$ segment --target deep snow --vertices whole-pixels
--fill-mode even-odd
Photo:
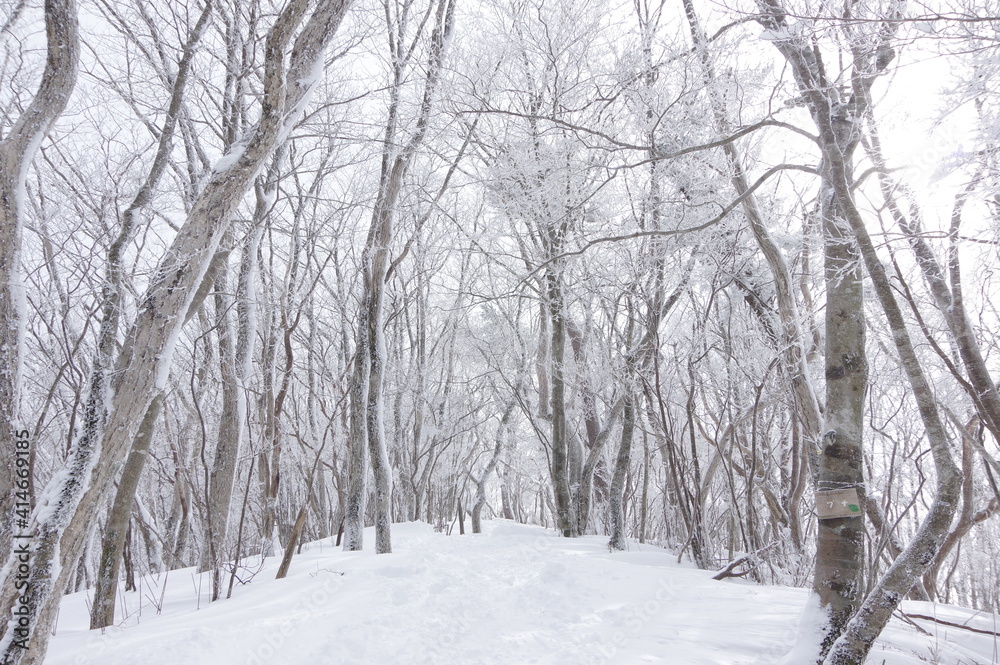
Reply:
[[[394,554],[377,556],[370,551],[346,553],[324,541],[310,544],[294,559],[287,579],[273,580],[280,558],[269,558],[250,583],[235,587],[232,599],[208,604],[208,578],[188,569],[143,579],[140,591],[119,596],[121,627],[104,632],[87,630],[89,592],[65,597],[45,665],[408,665],[630,664],[725,665],[778,663],[794,646],[807,593],[803,589],[759,586],[738,580],[712,581],[711,573],[676,564],[676,556],[654,546],[631,544],[631,551],[609,554],[604,537],[562,539],[549,530],[502,521],[485,522],[483,535],[445,536],[420,523],[393,525]],[[932,635],[922,636],[911,626],[895,619],[868,660],[873,665],[915,665],[928,662],[946,665],[1000,664],[1000,638],[919,621]],[[997,632],[999,618],[949,606],[913,603],[906,609]],[[365,543],[374,544],[374,534],[368,529]]]

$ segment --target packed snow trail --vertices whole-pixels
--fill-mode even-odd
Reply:
[[[677,565],[675,555],[653,546],[633,544],[630,552],[609,553],[604,537],[565,539],[540,528],[493,520],[484,524],[484,535],[446,536],[421,523],[393,525],[394,553],[378,556],[369,551],[344,553],[326,541],[309,544],[294,560],[287,579],[273,580],[280,557],[271,558],[249,584],[236,586],[232,599],[208,604],[208,577],[187,569],[145,579],[139,592],[124,594],[120,608],[129,615],[104,635],[87,630],[87,594],[75,594],[65,599],[46,665],[544,665],[636,665],[646,663],[686,665],[773,665],[794,646],[807,593],[802,589],[760,586],[741,581],[712,581],[711,573]],[[868,661],[876,665],[919,665],[916,654],[945,665],[995,665],[994,637],[926,624],[933,636],[924,637],[902,622],[893,624]],[[974,615],[972,611],[922,604],[918,609],[962,624]],[[989,630],[994,616],[977,616],[975,626]],[[936,648],[940,661],[930,659]],[[365,542],[374,542],[368,529]]]

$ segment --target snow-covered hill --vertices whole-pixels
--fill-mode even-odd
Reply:
[[[665,663],[683,665],[775,663],[794,646],[807,593],[800,589],[758,586],[737,580],[713,581],[710,573],[678,565],[675,556],[652,546],[633,544],[630,552],[610,554],[601,536],[567,540],[539,528],[497,521],[485,524],[482,536],[444,536],[419,523],[393,525],[394,554],[344,553],[327,542],[312,543],[295,558],[287,579],[273,580],[279,559],[269,559],[249,584],[236,586],[232,599],[208,604],[208,580],[187,569],[143,581],[141,590],[121,597],[118,608],[128,613],[119,629],[87,632],[87,593],[66,597],[45,665],[481,665],[558,664],[575,665]],[[1000,638],[920,620],[930,635],[921,635],[913,626],[896,619],[868,661],[874,665],[914,665],[927,662],[948,665],[1000,664]],[[996,633],[1000,619],[943,605],[911,604],[906,609]]]

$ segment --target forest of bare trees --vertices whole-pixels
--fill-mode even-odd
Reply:
[[[0,8],[0,538],[4,664],[41,664],[62,593],[93,588],[92,629],[114,625],[118,587],[133,587],[137,576],[191,566],[211,573],[211,600],[225,601],[253,557],[283,555],[282,576],[302,543],[327,538],[348,550],[392,551],[392,523],[420,519],[449,534],[479,533],[483,520],[504,519],[550,527],[566,538],[605,534],[612,550],[656,543],[701,568],[768,584],[810,586],[827,619],[817,663],[860,664],[901,600],[914,597],[1000,612],[1000,393],[997,388],[1000,318],[993,299],[1000,254],[1000,8],[989,2],[636,0],[612,3],[595,0],[13,0]]]

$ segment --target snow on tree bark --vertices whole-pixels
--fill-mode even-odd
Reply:
[[[348,504],[345,516],[345,550],[358,550],[363,546],[363,523],[367,466],[365,458],[369,456],[375,487],[376,552],[391,553],[391,511],[392,473],[385,441],[383,395],[385,352],[383,300],[396,212],[405,179],[415,154],[425,138],[447,45],[454,23],[454,0],[439,0],[427,10],[434,9],[435,21],[430,38],[430,46],[421,102],[412,134],[405,143],[400,140],[398,122],[400,98],[413,51],[405,42],[409,3],[397,8],[396,24],[392,26],[392,14],[387,5],[386,11],[393,61],[393,72],[379,186],[362,260],[363,299],[359,313],[352,383],[350,390],[352,408]],[[367,452],[361,450],[367,443]]]
[[[117,583],[136,492],[152,439],[156,420],[160,413],[164,397],[162,392],[154,398],[146,413],[130,451],[125,465],[105,528],[91,614],[90,629],[104,628],[114,624]]]
[[[609,492],[610,532],[609,549],[622,551],[626,549],[624,499],[625,482],[631,457],[631,450],[636,418],[635,399],[632,393],[634,389],[626,384],[626,393],[624,404],[621,438]],[[627,369],[626,373],[628,381],[632,372]]]
[[[470,514],[473,534],[481,533],[481,513],[487,502],[486,485],[499,462],[507,432],[516,402],[512,400],[507,402],[497,428],[496,439],[490,460],[478,478],[473,478],[476,488],[476,499]]]
[[[348,0],[324,0],[309,15],[309,0],[290,0],[269,31],[264,48],[264,93],[261,103],[261,117],[240,148],[232,150],[224,170],[217,165],[173,241],[143,299],[137,319],[129,331],[116,365],[116,381],[102,441],[87,442],[98,454],[75,455],[69,471],[52,481],[35,514],[34,540],[36,544],[29,581],[29,620],[35,632],[27,650],[12,644],[10,630],[0,644],[3,661],[11,665],[40,664],[44,658],[48,636],[57,611],[59,598],[79,555],[93,519],[113,482],[115,471],[130,446],[155,395],[163,389],[172,356],[186,314],[197,295],[234,210],[268,156],[300,116],[314,86],[325,49],[347,10]],[[10,617],[13,573],[4,580],[3,610]]]
[[[844,100],[839,89],[828,81],[819,54],[805,36],[793,34],[788,28],[788,16],[778,0],[759,0],[761,14],[757,19],[768,31],[769,38],[788,63],[807,107],[819,131],[818,142],[822,157],[822,173],[831,206],[837,207],[834,217],[848,224],[890,328],[901,366],[907,376],[922,419],[937,473],[935,499],[913,539],[864,599],[856,613],[843,628],[834,641],[829,630],[824,643],[831,646],[823,662],[827,665],[848,665],[862,662],[898,604],[932,561],[948,529],[958,502],[961,478],[950,452],[947,435],[939,414],[931,385],[918,359],[887,275],[854,200],[851,185],[851,152],[860,137],[859,124],[870,101],[871,86],[895,56],[890,42],[898,25],[897,15],[879,16],[871,23],[875,31],[870,44],[853,43],[853,71],[848,99]],[[831,441],[825,441],[825,448],[835,447],[841,431],[829,429]],[[848,363],[857,364],[857,358],[844,357],[842,368],[846,374]],[[838,462],[851,466],[849,454]]]
[[[100,439],[107,416],[104,389],[108,382],[107,374],[113,364],[122,306],[123,254],[135,231],[136,216],[151,200],[160,179],[166,169],[188,78],[191,60],[211,15],[212,4],[208,2],[190,34],[177,68],[163,126],[159,131],[158,146],[145,180],[122,216],[122,224],[117,237],[109,249],[107,264],[107,278],[102,296],[102,318],[97,352],[92,369],[92,389],[85,409],[95,426],[86,436]],[[162,400],[160,396],[146,415],[133,448],[146,448],[141,454],[129,456],[122,476],[130,479],[124,485],[131,490],[126,498],[120,484],[102,543],[101,570],[91,614],[91,628],[103,628],[113,624],[118,574],[132,503],[152,436],[152,428]]]
[[[46,61],[37,92],[0,143],[0,556],[5,561],[11,550],[15,496],[13,484],[16,432],[24,429],[19,419],[21,356],[24,331],[24,309],[25,297],[20,270],[25,190],[25,182],[31,164],[40,145],[67,105],[76,83],[80,48],[76,0],[46,0],[44,4],[46,44]]]

